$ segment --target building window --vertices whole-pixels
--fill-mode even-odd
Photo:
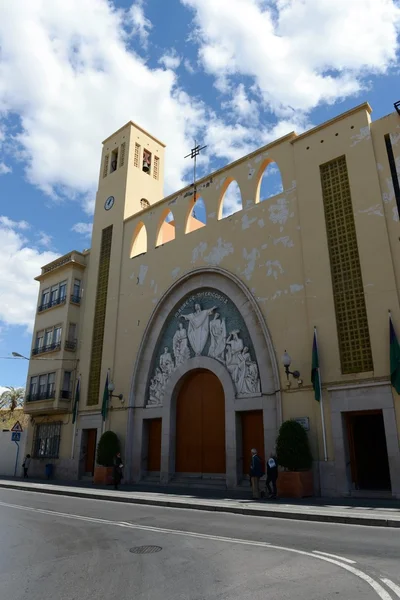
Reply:
[[[87,405],[96,405],[99,401],[99,393],[102,357],[105,321],[110,263],[112,244],[113,225],[103,229],[101,239],[96,296],[94,320],[95,325],[93,329],[91,354],[89,375]]]
[[[72,350],[72,351],[76,350],[77,340],[77,325],[74,323],[69,323],[67,340],[66,340],[65,344],[65,348],[68,350]]]
[[[58,458],[59,452],[60,439],[62,422],[53,422],[51,423],[43,423],[35,426],[32,454],[34,458]]]
[[[137,143],[135,143],[134,160],[134,166],[139,168],[140,158],[140,145]]]
[[[157,180],[159,179],[159,157],[155,156],[154,159],[153,174],[153,178]]]
[[[65,371],[64,374],[63,378],[63,382],[61,394],[61,398],[64,399],[70,399],[71,397],[71,392],[72,372],[70,371]]]
[[[150,175],[151,171],[151,154],[146,148],[143,152],[143,159],[142,170],[149,175]]]
[[[35,355],[47,352],[58,350],[61,348],[61,343],[62,327],[59,325],[52,328],[38,332],[36,336],[36,342],[35,346],[32,351],[32,355]]]
[[[118,148],[117,148],[111,152],[111,160],[110,173],[112,173],[117,170],[118,162]]]
[[[109,159],[109,154],[108,154],[104,157],[103,174],[103,178],[105,178],[106,177],[108,173]]]
[[[335,308],[342,374],[347,374],[367,372],[373,370],[373,364],[365,299],[350,189],[345,155],[330,162],[320,166],[321,180],[325,214],[333,293]]]
[[[26,400],[30,402],[33,401],[46,400],[55,398],[55,372],[31,377],[29,388],[29,393]]]
[[[81,293],[81,281],[78,279],[74,279],[73,292],[71,298],[71,302],[78,304],[80,303]]]
[[[121,145],[120,150],[120,154],[119,167],[121,167],[124,165],[125,157],[126,142],[123,142]]]
[[[38,311],[41,312],[59,304],[65,303],[66,299],[67,282],[64,281],[49,288],[42,291],[41,305],[38,307]]]

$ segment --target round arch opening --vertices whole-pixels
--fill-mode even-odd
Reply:
[[[175,471],[176,475],[195,475],[199,477],[207,477],[207,475],[218,475],[225,476],[226,470],[225,441],[225,399],[223,387],[218,377],[209,370],[200,369],[191,372],[186,376],[178,393],[176,403],[176,432]]]

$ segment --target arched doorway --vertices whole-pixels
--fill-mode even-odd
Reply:
[[[226,470],[225,453],[225,401],[223,387],[217,376],[206,370],[197,370],[189,375],[185,381],[178,395],[176,410],[176,440],[175,473],[197,474],[200,476],[210,474],[225,474]]]

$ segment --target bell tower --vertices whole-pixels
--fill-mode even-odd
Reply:
[[[99,406],[107,369],[113,369],[115,337],[116,333],[119,296],[120,277],[125,219],[162,199],[163,195],[164,155],[165,145],[134,123],[129,122],[105,140],[103,144],[97,193],[85,300],[85,329],[81,361],[82,369],[88,373],[87,381],[82,383],[82,391],[87,399],[87,406]]]

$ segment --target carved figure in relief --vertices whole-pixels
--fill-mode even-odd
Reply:
[[[210,334],[211,340],[209,349],[208,356],[216,359],[224,363],[225,361],[226,332],[226,326],[224,317],[221,321],[219,313],[215,313],[214,319],[210,323]]]
[[[164,377],[164,383],[166,383],[174,369],[174,363],[168,347],[164,347],[164,353],[161,355],[160,360],[160,367]]]
[[[188,346],[188,339],[186,330],[183,325],[183,323],[179,323],[178,328],[173,337],[173,352],[175,360],[175,366],[177,367],[184,362],[190,358],[190,350]]]
[[[209,317],[216,308],[215,306],[210,309],[202,310],[200,304],[196,303],[194,308],[194,312],[187,315],[181,315],[181,318],[184,318],[189,323],[188,328],[188,336],[190,344],[196,356],[200,356],[208,339],[209,331]]]
[[[164,382],[164,378],[162,373],[159,367],[156,367],[154,377],[150,380],[149,400],[149,404],[154,405],[158,405],[162,403],[163,395]]]
[[[243,349],[243,341],[239,337],[239,331],[235,330],[230,333],[226,342],[226,364],[227,368],[230,373],[233,380],[236,385],[237,381],[238,373],[237,371],[237,367],[239,363],[239,354]]]
[[[244,347],[242,351],[237,354],[238,362],[235,371],[234,379],[236,384],[238,394],[251,394],[260,392],[260,384],[257,364],[252,360],[248,348]]]

